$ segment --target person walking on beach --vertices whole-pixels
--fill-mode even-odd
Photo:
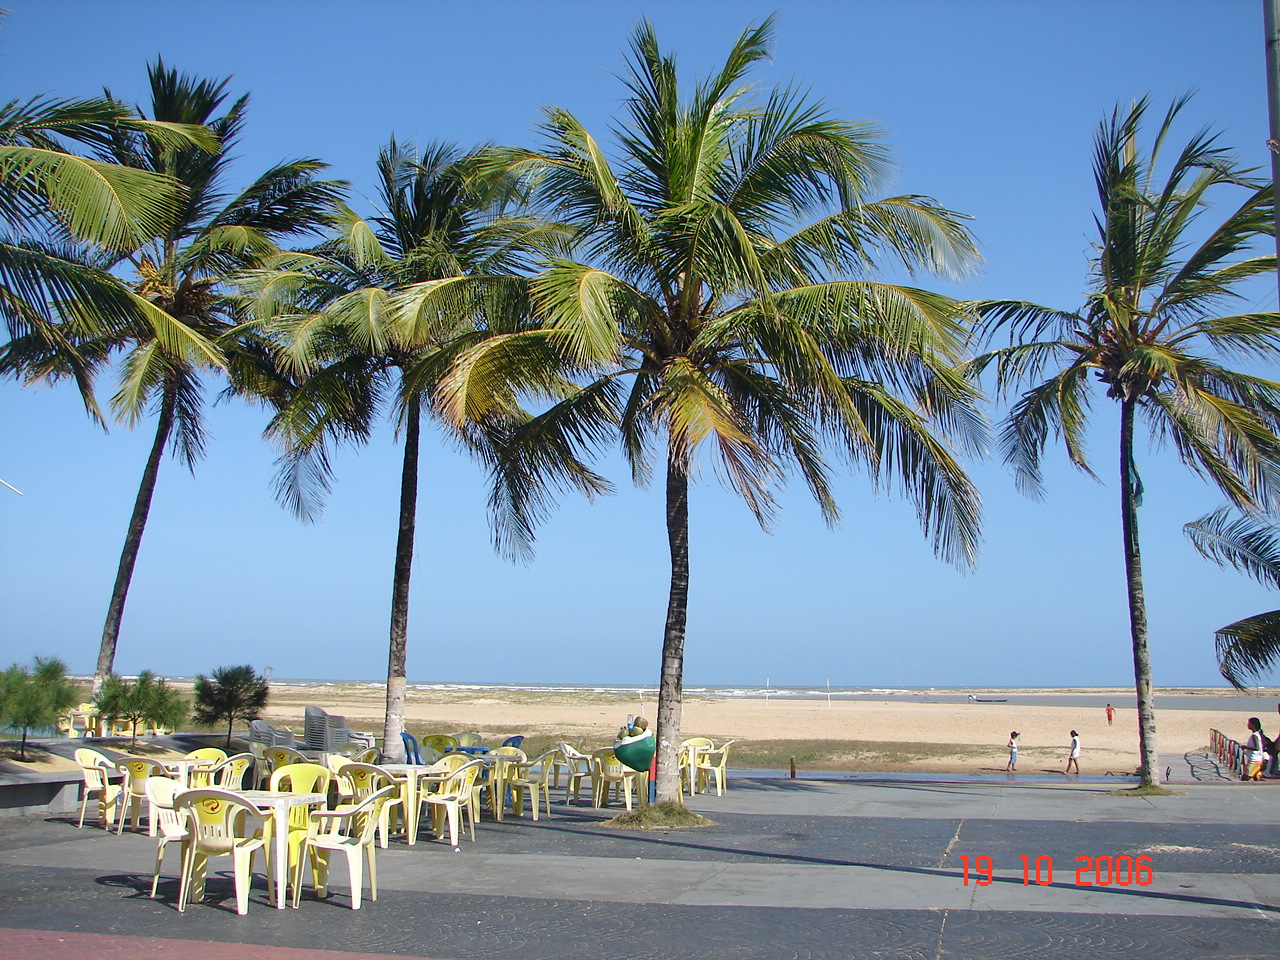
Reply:
[[[1112,705],[1109,702],[1106,706],[1105,711],[1108,727],[1112,726],[1114,721],[1115,711]]]
[[[1076,730],[1070,730],[1071,742],[1068,760],[1065,774],[1070,774],[1074,764],[1076,774],[1079,775],[1080,771],[1078,762],[1081,750],[1079,736]]]
[[[1242,779],[1248,781],[1259,781],[1263,779],[1262,770],[1267,757],[1266,748],[1266,740],[1262,730],[1259,718],[1251,717],[1247,722],[1247,728],[1251,732],[1244,745],[1245,757],[1245,771]]]
[[[1006,768],[1006,772],[1016,772],[1016,766],[1018,758],[1018,741],[1019,733],[1016,731],[1011,731],[1007,746],[1009,750],[1009,759]]]

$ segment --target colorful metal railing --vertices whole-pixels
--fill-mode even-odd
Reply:
[[[1244,750],[1240,743],[1228,737],[1217,729],[1210,729],[1210,752],[1219,762],[1238,775],[1243,777],[1244,771]]]

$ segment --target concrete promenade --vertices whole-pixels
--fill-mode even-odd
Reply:
[[[0,819],[0,956],[8,960],[64,960],[71,957],[181,957],[193,960],[346,960],[351,957],[416,957],[437,960],[659,960],[663,958],[1091,958],[1277,958],[1280,950],[1280,783],[1236,784],[1174,757],[1176,796],[1141,799],[1105,795],[1116,784],[1096,782],[891,780],[827,781],[736,779],[724,797],[698,796],[690,805],[715,821],[709,829],[636,834],[601,827],[609,812],[557,803],[551,819],[481,821],[475,843],[393,843],[378,856],[380,899],[351,912],[343,866],[335,864],[331,898],[278,912],[268,905],[264,881],[258,878],[246,917],[235,915],[228,861],[214,861],[208,900],[177,914],[177,848],[168,852],[158,900],[148,898],[155,843],[144,835],[107,835],[62,814]],[[1149,856],[1150,883],[1140,885],[1126,865]]]

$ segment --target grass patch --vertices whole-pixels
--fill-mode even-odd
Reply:
[[[977,747],[971,744],[844,740],[763,740],[734,743],[728,761],[731,767],[762,769],[788,769],[791,757],[795,756],[797,771],[865,771],[888,770],[925,762],[970,760],[990,756],[994,759],[996,752],[988,747]]]
[[[1179,796],[1183,794],[1179,791],[1174,791],[1157,785],[1153,786],[1140,786],[1132,788],[1120,789],[1104,793],[1105,796],[1109,796],[1129,798],[1138,798],[1154,796]]]
[[[635,830],[678,829],[711,826],[713,822],[690,810],[682,804],[674,801],[660,803],[639,807],[635,810],[623,813],[603,823],[606,827]]]

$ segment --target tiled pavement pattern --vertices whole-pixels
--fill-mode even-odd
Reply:
[[[159,900],[148,898],[154,842],[145,836],[116,837],[60,817],[0,819],[0,959],[61,960],[72,957],[180,957],[186,960],[347,960],[351,957],[427,957],[439,960],[659,960],[663,958],[991,958],[1280,958],[1280,784],[1186,786],[1182,796],[1141,800],[1106,796],[1100,784],[736,781],[723,798],[699,796],[693,805],[717,822],[711,829],[645,834],[617,833],[600,825],[607,813],[557,804],[551,820],[482,821],[474,844],[394,843],[379,855],[380,899],[352,912],[340,866],[329,901],[304,899],[300,911],[271,909],[260,879],[246,917],[236,916],[229,875],[221,865],[206,902],[175,913],[177,850],[168,852]],[[1076,857],[1151,856],[1155,879],[1150,886],[1076,887]],[[1054,884],[1022,883],[1021,856],[1053,858]],[[995,882],[963,884],[961,858],[992,857]]]

